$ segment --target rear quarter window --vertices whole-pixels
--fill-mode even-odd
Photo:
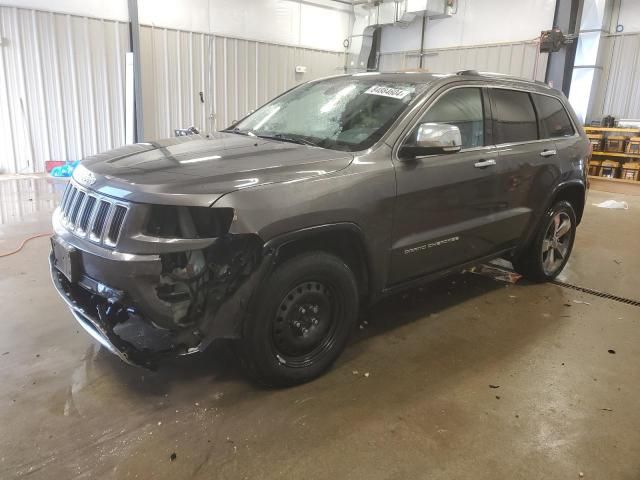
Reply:
[[[533,94],[534,101],[540,122],[541,138],[549,138],[570,136],[574,135],[575,131],[567,112],[560,100],[556,98],[544,95]]]
[[[490,90],[491,94],[493,107],[492,110],[493,115],[495,143],[499,144],[506,143],[529,141],[538,139],[538,126],[535,111],[529,93],[521,91],[494,88]]]

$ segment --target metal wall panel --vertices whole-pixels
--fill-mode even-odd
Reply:
[[[586,120],[599,120],[606,115],[612,115],[617,118],[627,118],[640,119],[640,91],[638,87],[640,79],[640,32],[620,35],[607,35],[600,38],[604,44],[601,52],[602,58],[601,63],[603,67],[598,83],[595,87],[592,106]]]
[[[344,58],[342,53],[316,50],[192,32],[146,26],[140,26],[144,119],[144,137],[149,140],[173,135],[174,129],[193,125],[202,130],[222,129],[277,95],[301,82],[342,72]],[[307,66],[307,73],[295,74],[296,65]]]
[[[123,97],[124,53],[128,48],[128,28],[126,23],[9,7],[0,6],[0,65],[0,172],[23,173],[44,171],[44,160],[73,160],[121,145],[124,141],[124,112]]]
[[[533,41],[483,45],[424,50],[423,68],[431,72],[448,73],[468,69],[473,69],[507,74],[525,78],[544,81],[547,59],[547,53],[538,54],[538,43]],[[380,71],[392,71],[412,69],[417,68],[419,64],[419,51],[406,51],[380,54]]]
[[[124,99],[125,53],[129,50],[128,23],[11,7],[0,7],[0,173],[27,173],[44,171],[45,160],[74,160],[122,145],[125,141],[125,112]],[[141,26],[141,58],[144,128],[145,138],[150,139],[171,136],[175,128],[194,125],[204,130],[223,127],[285,90],[300,82],[341,72],[344,55],[340,53],[216,36],[210,34]],[[307,66],[307,74],[295,74],[295,65]]]

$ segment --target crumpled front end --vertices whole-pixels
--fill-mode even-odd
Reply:
[[[152,368],[160,357],[167,354],[182,355],[204,350],[214,338],[238,338],[241,332],[241,322],[256,286],[270,266],[270,255],[264,251],[261,239],[256,235],[233,235],[228,232],[234,211],[202,207],[177,207],[130,203],[102,195],[72,181],[53,217],[54,231],[50,261],[53,283],[81,325],[108,349],[128,363]]]

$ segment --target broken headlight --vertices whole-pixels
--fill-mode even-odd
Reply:
[[[181,238],[186,239],[219,237],[227,233],[233,218],[233,210],[228,208],[191,207],[154,205],[151,209],[146,229],[147,235],[166,238]]]

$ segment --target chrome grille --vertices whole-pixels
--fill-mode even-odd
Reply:
[[[106,242],[111,245],[115,245],[119,237],[123,222],[127,209],[120,205],[116,205],[111,219],[106,238]]]
[[[78,225],[78,227],[81,231],[86,233],[88,224],[90,219],[92,215],[96,200],[96,197],[89,195],[86,199],[82,211]]]
[[[112,247],[116,245],[121,232],[128,209],[126,204],[90,191],[85,190],[70,182],[65,191],[60,206],[60,213],[62,217],[62,222],[66,229],[75,235],[81,237],[87,237],[90,241]]]

